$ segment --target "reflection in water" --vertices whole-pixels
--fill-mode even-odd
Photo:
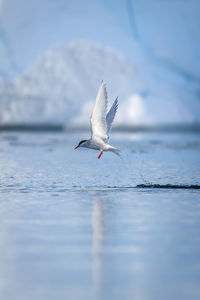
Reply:
[[[102,251],[104,239],[103,217],[103,214],[102,199],[96,198],[94,198],[92,202],[92,213],[91,217],[92,231],[92,257],[93,279],[94,289],[95,295],[95,299],[96,299],[100,298],[100,294],[102,285]]]
[[[0,293],[0,299],[5,300],[47,300],[64,299],[87,300],[122,300],[138,299],[147,300],[190,299],[195,300],[200,299],[199,275],[200,271],[200,224],[199,167],[200,162],[199,149],[199,136],[153,135],[143,136],[134,142],[124,136],[117,137],[125,159],[119,163],[113,155],[106,156],[97,164],[95,152],[88,155],[87,151],[73,152],[73,145],[76,135],[27,135],[23,132],[16,147],[0,139]],[[54,147],[52,152],[48,152],[49,146],[49,138],[62,140]],[[140,185],[146,181],[153,182],[152,186]],[[141,161],[145,162],[142,168],[143,181],[140,175]],[[140,184],[139,188],[130,188]]]

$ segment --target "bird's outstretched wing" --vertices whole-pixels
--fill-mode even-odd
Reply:
[[[92,138],[95,139],[95,138],[99,138],[106,142],[108,140],[107,129],[107,123],[106,119],[107,109],[107,95],[106,86],[102,81],[97,94],[96,100],[91,117],[92,134]]]
[[[106,117],[107,127],[107,133],[109,139],[109,135],[111,130],[112,124],[116,114],[118,107],[118,97],[117,97],[109,111]]]

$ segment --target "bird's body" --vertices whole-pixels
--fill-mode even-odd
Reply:
[[[83,140],[79,142],[78,146],[74,148],[76,149],[80,147],[88,148],[101,151],[100,155],[97,157],[100,158],[103,153],[103,151],[110,151],[118,155],[119,155],[119,150],[112,146],[108,144],[109,140],[109,136],[114,118],[118,107],[118,99],[117,97],[113,104],[108,113],[107,112],[107,95],[106,86],[102,81],[100,87],[101,88],[99,88],[91,117],[91,123],[92,131],[91,138],[87,140]]]

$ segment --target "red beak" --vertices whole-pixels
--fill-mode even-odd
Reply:
[[[78,148],[79,146],[79,145],[75,147],[74,150]]]

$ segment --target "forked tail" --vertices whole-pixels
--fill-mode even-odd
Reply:
[[[114,147],[110,146],[109,145],[109,150],[107,151],[110,151],[116,154],[116,155],[120,156],[120,150]]]

